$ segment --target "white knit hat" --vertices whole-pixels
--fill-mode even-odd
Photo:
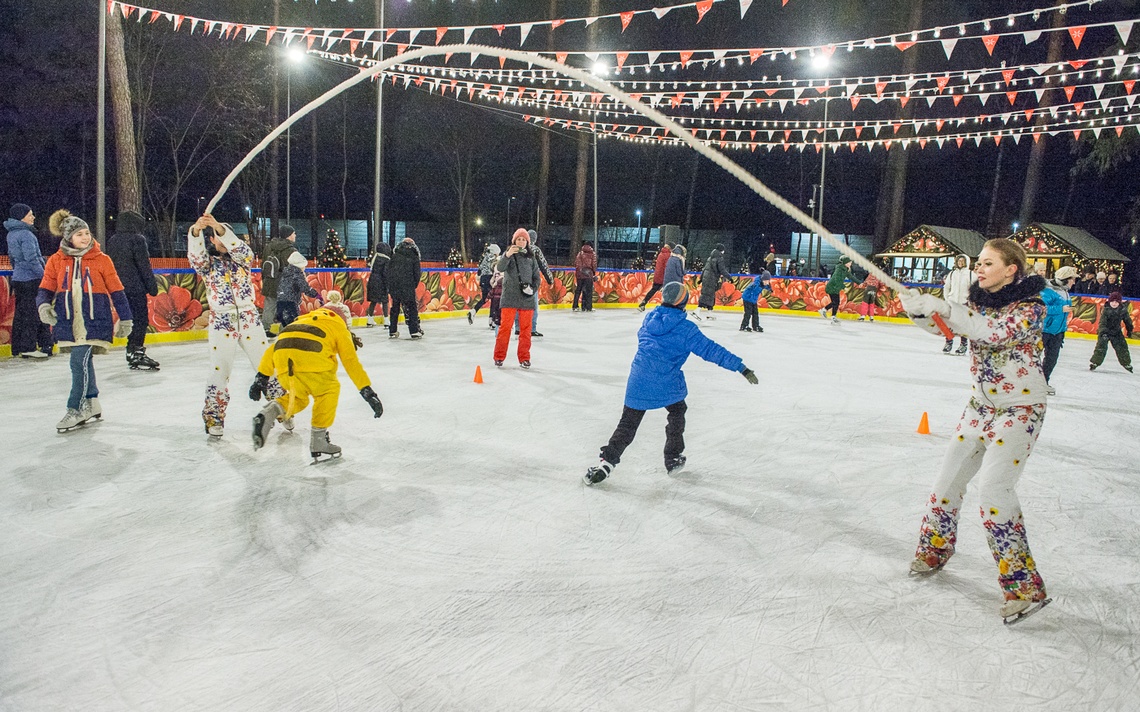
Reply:
[[[349,307],[343,303],[343,298],[340,292],[335,290],[330,290],[326,295],[326,301],[324,307],[337,313],[344,319],[347,324],[351,324],[352,316]]]

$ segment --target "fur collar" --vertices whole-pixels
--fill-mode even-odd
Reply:
[[[1017,282],[1007,285],[996,292],[991,293],[983,289],[976,283],[972,284],[969,291],[969,303],[981,308],[999,309],[1016,302],[1024,301],[1032,297],[1037,297],[1046,286],[1045,280],[1037,275],[1032,275]]]

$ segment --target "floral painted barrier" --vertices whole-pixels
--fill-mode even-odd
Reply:
[[[159,296],[148,298],[151,342],[204,338],[209,316],[204,285],[196,273],[188,269],[156,270]],[[479,300],[480,290],[477,269],[425,269],[416,293],[420,312],[426,319],[461,315]],[[824,279],[776,277],[771,282],[771,289],[761,293],[759,307],[764,310],[811,314],[828,305]],[[594,289],[595,306],[616,308],[636,306],[652,286],[652,271],[600,271]],[[308,269],[307,282],[323,296],[333,289],[340,291],[354,317],[365,317],[367,269]],[[1070,334],[1094,334],[1105,299],[1101,297],[1074,296],[1069,329]],[[574,286],[574,269],[555,268],[553,285],[541,284],[540,303],[555,308],[568,308],[572,301]],[[9,286],[10,272],[0,271],[0,357],[9,355],[15,302]],[[753,278],[739,275],[721,285],[715,296],[717,306],[740,308],[743,290]],[[876,297],[874,315],[883,318],[906,318],[896,293],[883,289]],[[840,313],[856,315],[865,295],[862,286],[848,283],[840,296]],[[698,303],[701,276],[695,273],[686,276],[691,305]],[[305,313],[319,306],[318,300],[303,296],[300,312]],[[1135,325],[1140,326],[1140,301],[1129,301]],[[257,306],[261,308],[260,271],[253,272]],[[913,285],[940,296],[941,288],[935,285]]]

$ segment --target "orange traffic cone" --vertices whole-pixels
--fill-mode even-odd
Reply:
[[[474,377],[474,383],[482,384],[484,382],[481,371],[481,366],[477,365]]]
[[[922,434],[930,434],[930,431],[928,417],[928,412],[923,412],[917,431],[917,433]]]

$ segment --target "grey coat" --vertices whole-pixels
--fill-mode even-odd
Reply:
[[[522,294],[520,283],[525,282],[530,284],[537,294],[541,274],[538,264],[535,258],[527,253],[519,253],[508,257],[504,256],[499,261],[496,267],[497,271],[503,274],[502,296],[500,304],[501,308],[510,308],[524,310],[535,310],[535,297]]]

